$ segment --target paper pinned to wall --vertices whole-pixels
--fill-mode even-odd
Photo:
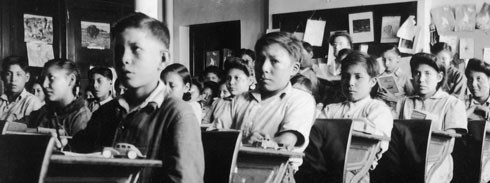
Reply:
[[[407,40],[412,40],[417,32],[417,28],[415,18],[415,16],[411,15],[405,21],[400,27],[397,33],[397,36],[400,38]]]
[[[490,64],[490,48],[484,48],[483,53],[483,61]]]
[[[431,9],[431,13],[432,21],[436,26],[438,32],[446,32],[453,31],[455,27],[455,17],[454,12],[452,8],[448,6],[442,6],[444,7],[440,7]]]
[[[396,35],[400,26],[400,22],[401,16],[383,16],[382,19],[381,35],[381,39],[380,42],[383,43],[394,43],[398,42],[398,38]]]
[[[308,19],[307,22],[304,35],[303,41],[310,43],[313,46],[322,46],[324,34],[325,29],[326,21],[318,20],[314,20]]]
[[[359,48],[360,52],[366,53],[367,54],[368,53],[369,45],[365,44],[360,44]]]
[[[470,38],[461,38],[460,41],[460,49],[459,58],[462,59],[469,59],[474,57],[474,39]]]
[[[455,5],[455,31],[471,31],[475,30],[476,20],[476,6],[473,4],[465,4],[461,5]]]
[[[40,43],[26,43],[27,52],[28,56],[28,62],[29,66],[34,67],[43,67],[45,63],[49,60],[54,59],[54,56],[53,49],[52,45]]]
[[[41,42],[49,44],[53,44],[53,18],[48,16],[44,16],[28,14],[24,14],[23,16],[24,22],[24,42]]]

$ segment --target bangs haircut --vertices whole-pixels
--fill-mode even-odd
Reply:
[[[382,52],[383,54],[389,51],[393,51],[398,55],[399,55],[400,57],[401,53],[396,45],[389,45],[383,49]]]
[[[99,74],[112,81],[113,77],[113,73],[112,72],[109,68],[105,67],[96,67],[92,69],[89,72],[89,77],[90,77],[96,74]]]
[[[126,16],[121,19],[117,21],[111,29],[111,39],[113,40],[128,28],[136,28],[145,29],[152,33],[153,36],[159,40],[168,50],[170,44],[169,31],[166,23],[160,21],[150,17],[145,14],[137,12],[139,13],[131,13],[130,15]]]
[[[352,38],[351,37],[348,33],[344,32],[335,32],[334,34],[330,36],[329,40],[329,44],[332,45],[335,43],[335,39],[338,37],[345,37],[347,39],[351,49],[352,48],[353,48]]]
[[[379,66],[376,60],[371,56],[365,54],[361,52],[355,50],[350,53],[342,60],[341,65],[341,75],[343,75],[349,68],[350,67],[354,65],[363,65],[366,70],[368,74],[371,78],[374,78],[378,76]]]
[[[18,65],[24,72],[28,73],[29,71],[28,61],[25,57],[14,55],[10,56],[9,56],[4,59],[3,58],[2,67],[2,71],[5,72],[10,66],[14,65]]]
[[[304,49],[302,45],[302,41],[299,40],[294,37],[293,34],[285,32],[273,32],[267,34],[263,36],[256,42],[255,49],[256,53],[260,54],[264,48],[273,44],[277,44],[284,48],[295,60],[297,62],[301,62],[302,58],[302,50]]]
[[[481,72],[486,74],[488,78],[489,76],[490,78],[490,64],[487,63],[479,59],[473,58],[469,60],[467,65],[466,67],[465,74],[468,79],[471,71],[477,72]]]
[[[76,79],[74,87],[72,89],[73,94],[77,97],[77,88],[80,87],[80,71],[76,63],[70,60],[62,58],[55,58],[57,59],[48,60],[50,61],[46,62],[43,68],[42,75],[44,79],[45,77],[49,68],[54,66],[58,67],[58,69],[67,71],[67,75],[74,74]]]
[[[422,64],[428,65],[429,66],[433,68],[437,73],[441,73],[444,75],[443,76],[442,80],[438,83],[436,88],[438,89],[442,86],[445,81],[446,69],[443,63],[438,61],[437,57],[435,55],[427,53],[418,53],[414,55],[413,55],[410,61],[410,65],[412,74],[413,76],[417,68]]]
[[[225,63],[225,74],[228,75],[229,71],[232,69],[237,69],[243,71],[249,78],[251,74],[251,68],[247,65],[243,59],[236,57],[232,57],[228,59],[227,59]]]

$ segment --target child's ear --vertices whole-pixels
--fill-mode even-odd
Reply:
[[[444,76],[443,72],[439,72],[437,75],[437,79],[438,83],[442,81]]]
[[[299,62],[295,62],[292,69],[293,69],[293,73],[292,76],[297,75],[295,74],[299,73],[300,69],[300,62],[298,61]]]
[[[159,71],[160,70],[166,69],[165,68],[167,64],[167,62],[170,58],[170,55],[168,51],[162,51],[161,54],[162,59],[158,67]]]
[[[185,90],[190,92],[191,87],[190,83],[186,83],[185,86]]]
[[[72,73],[72,74],[69,75],[69,86],[75,86],[76,84],[76,75]]]
[[[26,81],[29,82],[30,78],[30,73],[28,71],[26,74]]]
[[[372,77],[369,81],[369,84],[371,88],[375,86],[377,82],[377,78],[376,77]]]

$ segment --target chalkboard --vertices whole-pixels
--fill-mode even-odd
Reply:
[[[398,3],[378,5],[363,6],[331,9],[317,10],[298,12],[279,14],[272,15],[272,28],[288,32],[304,32],[306,25],[307,19],[322,20],[326,21],[323,43],[321,47],[314,47],[315,58],[324,58],[328,52],[328,41],[330,32],[340,30],[349,30],[349,14],[364,12],[373,12],[374,36],[374,42],[364,43],[369,45],[368,53],[377,56],[378,56],[385,45],[390,43],[380,43],[382,18],[384,16],[401,16],[401,20],[400,24],[404,22],[408,17],[410,15],[417,15],[417,2],[407,2],[405,3]],[[354,48],[358,50],[359,44],[354,44]]]

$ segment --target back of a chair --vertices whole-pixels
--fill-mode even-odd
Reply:
[[[0,182],[44,182],[44,178],[46,174],[48,167],[52,150],[54,145],[54,140],[51,136],[35,135],[0,135],[0,142]]]
[[[455,143],[454,149],[452,154],[454,163],[454,174],[452,182],[456,183],[471,182],[479,182],[481,170],[482,163],[481,162],[483,143],[485,132],[485,125],[486,121],[468,121],[468,133],[461,138],[456,138]]]
[[[202,133],[202,141],[204,150],[205,162],[205,166],[204,183],[224,182],[223,183],[232,181],[232,171],[236,166],[236,162],[242,136],[240,131],[206,131]]]
[[[378,165],[371,175],[371,181],[377,183],[402,182],[419,183],[423,183],[425,178],[426,157],[428,152],[428,147],[431,134],[431,121],[427,120],[395,120],[393,126],[389,148],[383,155]]]

